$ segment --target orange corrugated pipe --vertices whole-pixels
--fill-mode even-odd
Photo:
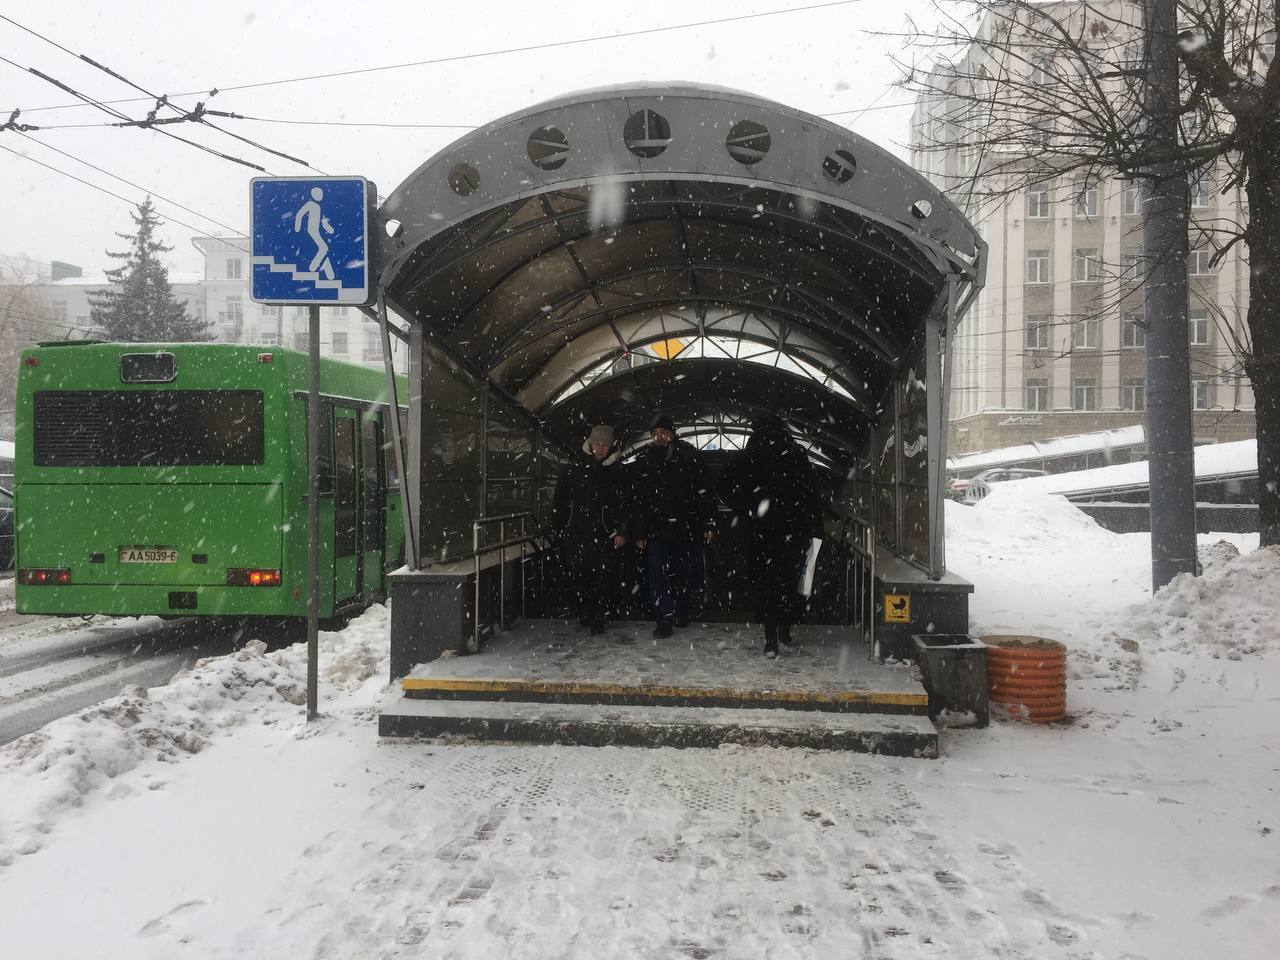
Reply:
[[[1041,637],[1021,635],[994,635],[979,638],[987,645],[987,660],[989,700],[998,715],[1034,723],[1048,723],[1063,719],[1066,707],[1066,647],[1059,642]]]

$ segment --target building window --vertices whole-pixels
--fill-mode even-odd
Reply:
[[[363,359],[366,361],[380,361],[382,358],[382,352],[380,336],[378,331],[372,330],[366,330],[364,334],[364,342]]]
[[[1074,322],[1072,329],[1072,348],[1096,349],[1098,345],[1098,327],[1100,323],[1096,320],[1088,319]]]
[[[302,333],[295,333],[294,338],[294,349],[304,352],[309,352],[309,338],[308,334]]]
[[[1075,378],[1073,385],[1073,409],[1080,411],[1097,411],[1098,391],[1095,378],[1089,377],[1087,378]]]
[[[1145,348],[1145,322],[1139,313],[1130,313],[1125,315],[1122,324],[1122,348]]]
[[[1097,282],[1100,278],[1100,265],[1097,248],[1076,248],[1073,264],[1073,281],[1078,282]]]
[[[1122,409],[1133,411],[1145,411],[1145,379],[1133,378],[1124,380],[1121,391],[1121,403]]]
[[[1140,215],[1142,211],[1141,207],[1142,201],[1142,187],[1137,181],[1127,181],[1122,192],[1122,211],[1124,215]]]
[[[1049,206],[1049,196],[1048,187],[1042,186],[1032,186],[1028,192],[1028,218],[1042,219],[1050,217]]]
[[[242,260],[239,258],[228,258],[226,261],[226,279],[242,279]]]
[[[1048,85],[1054,82],[1052,71],[1052,59],[1041,55],[1032,57],[1030,64],[1030,79],[1033,84],[1040,85]]]
[[[1210,263],[1212,252],[1208,249],[1202,248],[1191,251],[1189,257],[1189,271],[1192,276],[1203,276],[1212,274]]]
[[[261,314],[264,318],[274,320],[281,320],[283,317],[283,307],[279,305],[273,305],[265,304],[260,306]]]
[[[1189,343],[1194,346],[1204,346],[1209,344],[1209,322],[1207,311],[1203,309],[1194,309],[1189,312]]]
[[[1143,254],[1141,248],[1126,248],[1123,254],[1123,266],[1122,281],[1138,281],[1143,273],[1141,269]]]
[[[332,308],[333,315],[344,318],[348,312],[348,307],[345,305],[338,305]]]
[[[1192,403],[1193,409],[1199,411],[1210,409],[1210,384],[1208,378],[1193,377],[1191,383]]]
[[[1210,207],[1211,180],[1207,172],[1192,172],[1189,176],[1189,180],[1191,207],[1197,209],[1202,209]]]
[[[1028,379],[1026,382],[1025,411],[1048,411],[1048,400],[1049,388],[1047,379]]]
[[[294,306],[294,316],[298,318],[309,318],[309,307],[302,305]]]
[[[266,345],[277,345],[277,334],[275,329],[263,329],[258,332],[257,337],[257,342]]]
[[[68,313],[68,305],[66,301],[52,301],[52,318],[55,322],[64,323],[67,321]]]
[[[1099,189],[1096,181],[1084,181],[1077,185],[1077,190],[1075,202],[1075,216],[1083,218],[1092,218],[1098,216],[1099,194]]]
[[[1029,250],[1027,256],[1027,283],[1034,284],[1046,284],[1050,282],[1049,256],[1049,250]]]
[[[331,334],[331,352],[335,355],[346,355],[348,351],[348,338],[346,332],[338,332],[336,331]]]
[[[1026,349],[1032,351],[1048,350],[1050,346],[1050,336],[1051,324],[1049,318],[1043,315],[1028,315],[1026,319]]]

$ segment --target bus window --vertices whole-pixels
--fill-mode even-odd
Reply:
[[[348,557],[356,554],[357,540],[357,493],[355,420],[349,416],[336,416],[335,421],[335,552],[337,557]]]
[[[261,390],[115,390],[111,391],[36,391],[34,395],[34,459],[36,466],[63,467],[242,466],[264,463],[264,402]]]
[[[372,552],[381,550],[383,525],[381,515],[385,495],[380,481],[378,429],[381,420],[361,419],[364,528],[364,551]]]

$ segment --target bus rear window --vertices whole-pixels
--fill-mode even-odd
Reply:
[[[264,407],[262,391],[206,390],[137,391],[36,391],[34,395],[34,459],[36,466],[63,467],[100,467],[253,465],[263,463],[264,441]]]

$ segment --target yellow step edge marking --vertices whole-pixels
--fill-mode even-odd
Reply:
[[[687,687],[662,685],[530,680],[411,678],[402,679],[402,690],[466,693],[565,694],[588,696],[648,696],[658,698],[685,698],[694,699],[717,698],[759,701],[811,702],[849,704],[858,703],[883,705],[926,706],[929,698],[923,693],[900,693],[865,691],[758,690],[721,687],[717,688]]]

